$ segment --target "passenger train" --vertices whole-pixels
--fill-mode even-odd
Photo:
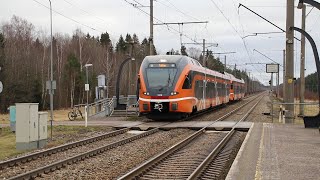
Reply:
[[[186,56],[174,55],[157,55],[155,56],[147,56],[142,62],[138,76],[139,111],[141,115],[146,115],[148,118],[157,120],[164,119],[180,119],[188,116],[198,111],[200,111],[227,103],[231,101],[239,100],[244,97],[244,90],[245,84],[243,80],[235,78],[233,75],[226,73],[222,73],[205,68],[196,60]]]

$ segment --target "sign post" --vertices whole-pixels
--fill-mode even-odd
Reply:
[[[272,89],[273,83],[273,73],[279,73],[279,64],[266,64],[266,73],[271,73],[270,87],[271,93],[270,92],[271,96],[270,94],[271,106],[271,111],[272,123],[273,121],[273,93]],[[277,77],[279,77],[278,75]]]

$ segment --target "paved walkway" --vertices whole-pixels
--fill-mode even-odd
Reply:
[[[320,180],[320,134],[318,129],[306,129],[301,125],[274,124],[264,123],[256,123],[249,134],[240,150],[241,150],[232,166],[232,168],[228,175],[227,179],[277,179],[286,180],[299,179],[304,180],[309,179],[316,180]]]

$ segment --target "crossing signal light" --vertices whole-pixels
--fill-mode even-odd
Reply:
[[[271,85],[271,80],[269,80],[269,85]]]

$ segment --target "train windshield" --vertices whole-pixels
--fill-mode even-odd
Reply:
[[[169,87],[173,86],[174,79],[177,72],[177,69],[175,68],[147,68],[147,76],[148,84],[150,88],[158,88]]]

